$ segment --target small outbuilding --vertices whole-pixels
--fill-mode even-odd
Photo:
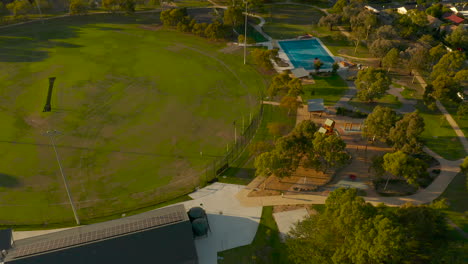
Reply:
[[[324,102],[323,98],[320,98],[316,99],[312,99],[308,100],[308,111],[311,117],[312,113],[319,113],[320,115],[321,116],[323,112],[325,112]]]

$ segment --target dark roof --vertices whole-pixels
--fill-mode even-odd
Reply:
[[[9,251],[5,260],[6,264],[12,263],[17,264],[62,263],[73,264],[84,263],[88,264],[109,263],[115,264],[124,263],[173,263],[194,264],[198,263],[193,237],[191,224],[186,213],[184,205],[178,205],[148,212],[133,216],[107,222],[80,227],[58,232],[16,241],[13,248]]]
[[[12,229],[2,229],[4,230],[0,230],[0,251],[5,250],[7,250],[11,248],[12,236]]]
[[[320,99],[312,99],[308,100],[308,110],[309,112],[313,112],[324,111],[325,110],[323,98],[318,98]]]

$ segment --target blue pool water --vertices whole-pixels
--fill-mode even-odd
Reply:
[[[320,68],[326,70],[331,70],[334,60],[316,39],[308,39],[304,40],[279,41],[278,43],[287,55],[295,68],[303,67],[307,70],[314,70],[313,62],[315,58],[318,58],[325,64]]]

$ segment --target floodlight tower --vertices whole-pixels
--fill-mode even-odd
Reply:
[[[51,141],[55,154],[58,165],[60,169],[60,171],[65,187],[69,200],[75,219],[77,225],[80,225],[80,221],[75,207],[73,201],[66,177],[65,177],[61,163],[59,157],[57,150],[56,150],[54,138],[56,135],[61,134],[61,133],[55,130],[50,130],[46,132]]]
[[[247,42],[246,44],[247,36],[247,18],[248,20],[247,13],[247,8],[248,2],[245,0],[244,0],[245,6],[245,23],[244,40],[244,66],[246,63],[246,48],[247,46],[246,47]]]

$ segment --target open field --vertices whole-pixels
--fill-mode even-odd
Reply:
[[[233,54],[222,52],[225,43],[212,43],[194,36],[161,29],[151,24],[159,22],[158,14],[141,16],[98,15],[83,17],[71,17],[0,30],[0,146],[0,198],[0,224],[43,224],[68,221],[73,219],[51,144],[45,132],[54,128],[62,133],[56,137],[57,149],[81,217],[86,219],[142,207],[179,196],[195,187],[199,183],[198,175],[214,156],[224,155],[226,143],[233,139],[232,122],[258,108],[258,92],[265,86],[263,77],[251,66],[242,66],[241,52]],[[47,91],[48,79],[52,76],[57,77],[52,98],[52,113],[42,113]]]
[[[449,208],[445,212],[452,221],[461,228],[464,232],[468,233],[468,205],[466,202],[468,199],[468,194],[466,177],[463,173],[459,173],[453,180],[442,195],[441,198],[445,198],[448,200]]]
[[[314,8],[294,5],[288,5],[265,5],[263,14],[260,14],[265,17],[266,23],[263,28],[265,33],[276,39],[283,39],[294,38],[300,35],[303,35],[311,32],[313,26],[312,25],[317,23],[323,14],[322,12]]]

